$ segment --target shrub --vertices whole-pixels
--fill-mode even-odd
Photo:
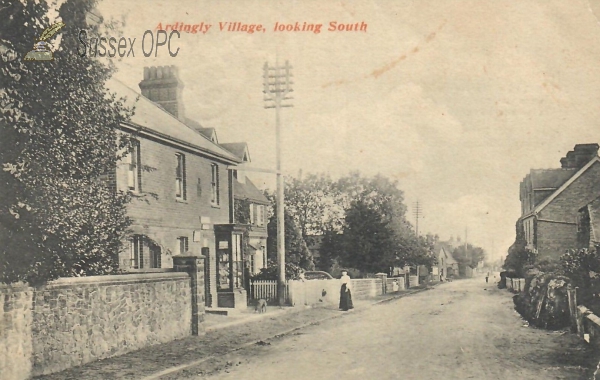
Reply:
[[[550,329],[560,329],[569,325],[569,311],[567,289],[571,283],[570,278],[552,273],[542,273],[526,279],[526,283],[524,291],[513,297],[515,308],[529,323],[535,326]]]
[[[276,281],[278,278],[278,264],[273,261],[269,261],[267,267],[261,269],[259,273],[251,277],[252,280],[272,280]],[[303,270],[301,267],[293,263],[286,263],[285,268],[286,268],[285,275],[287,280],[291,279],[295,280],[300,278],[300,274]]]

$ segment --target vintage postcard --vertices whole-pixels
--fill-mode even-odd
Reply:
[[[599,365],[600,305],[600,0],[406,0],[316,1],[0,0],[0,379],[414,379],[594,379]]]

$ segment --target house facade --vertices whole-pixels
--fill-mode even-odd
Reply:
[[[539,258],[552,259],[557,259],[568,249],[576,248],[578,244],[578,219],[580,215],[580,209],[594,200],[600,193],[600,159],[598,155],[598,144],[577,144],[574,149],[561,159],[561,169],[532,170],[520,184],[520,194],[522,214],[521,219],[524,230],[527,248],[538,254]]]
[[[119,264],[122,269],[130,271],[149,271],[172,267],[174,255],[205,255],[205,299],[207,308],[226,307],[246,307],[246,292],[244,288],[244,257],[242,237],[246,231],[245,227],[234,222],[234,168],[244,160],[217,143],[215,131],[209,136],[194,128],[185,117],[181,96],[182,85],[174,66],[144,68],[144,79],[140,83],[141,95],[113,78],[109,83],[109,88],[135,105],[135,114],[130,121],[122,124],[121,131],[130,135],[134,142],[130,151],[118,165],[113,179],[118,190],[127,191],[133,196],[127,211],[133,223],[126,250],[119,255]]]
[[[243,169],[243,165],[251,162],[249,150],[246,143],[225,143],[221,145],[240,159],[242,164],[233,171],[234,218],[234,222],[246,226],[246,231],[244,237],[245,247],[244,264],[246,281],[253,275],[259,273],[261,269],[267,267],[267,225],[268,221],[267,212],[267,207],[271,203],[246,175]]]
[[[436,255],[437,259],[437,264],[432,269],[433,274],[439,276],[439,280],[442,281],[449,277],[455,277],[459,275],[459,269],[458,264],[452,256],[453,246],[452,248],[451,242],[441,242],[437,241],[434,246],[434,251]]]

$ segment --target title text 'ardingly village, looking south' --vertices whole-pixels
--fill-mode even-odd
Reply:
[[[211,31],[226,32],[244,32],[250,34],[261,32],[266,33],[267,31],[278,32],[311,32],[318,35],[322,30],[330,32],[367,32],[368,25],[365,21],[351,23],[332,21],[326,24],[327,28],[323,29],[324,24],[320,23],[299,22],[285,23],[276,21],[272,27],[268,27],[262,24],[256,23],[249,23],[237,22],[223,22],[213,23],[203,22],[192,24],[181,22],[177,22],[168,24],[160,22],[154,30],[161,30],[170,31],[175,30],[186,33],[196,34],[200,33],[205,34]]]

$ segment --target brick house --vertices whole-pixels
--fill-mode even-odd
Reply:
[[[142,96],[115,79],[110,80],[108,87],[120,96],[126,96],[129,102],[139,97],[135,105],[135,114],[129,122],[122,124],[121,131],[133,135],[135,144],[131,151],[118,165],[114,178],[117,189],[130,192],[134,198],[128,205],[128,215],[133,221],[127,250],[119,255],[120,268],[131,271],[173,267],[172,255],[206,255],[205,299],[207,307],[246,307],[246,293],[243,289],[243,265],[242,236],[245,231],[244,226],[234,224],[233,209],[233,187],[235,167],[244,160],[218,143],[215,131],[208,128],[198,131],[194,127],[197,123],[185,118],[181,95],[183,86],[178,77],[177,69],[173,66],[144,68],[144,78],[139,84]]]
[[[520,195],[522,214],[520,219],[523,223],[524,232],[528,249],[538,254],[540,258],[558,259],[566,250],[577,247],[578,218],[581,208],[588,204],[600,195],[600,159],[598,155],[599,144],[577,144],[574,149],[561,159],[561,169],[554,169],[532,170],[523,180],[520,185]]]

